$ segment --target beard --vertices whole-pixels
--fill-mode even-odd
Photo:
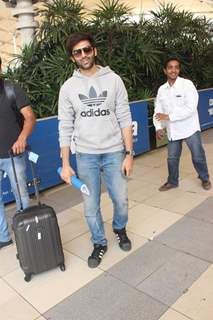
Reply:
[[[78,61],[75,60],[75,63],[78,68],[84,70],[88,70],[92,69],[92,68],[95,64],[95,56],[90,56],[92,57],[85,57]]]

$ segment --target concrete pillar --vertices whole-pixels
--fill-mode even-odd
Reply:
[[[19,31],[21,35],[22,46],[27,45],[32,41],[34,36],[35,30],[37,28],[38,24],[35,20],[34,22],[34,17],[36,14],[33,7],[32,2],[32,0],[17,0],[17,4],[15,8],[13,9],[12,10],[12,15],[18,19],[16,27]]]
[[[7,6],[12,7],[12,15],[17,18],[17,22],[16,29],[20,32],[21,36],[22,47],[29,44],[33,39],[34,34],[38,24],[35,20],[34,22],[34,17],[36,14],[33,7],[33,3],[35,3],[39,1],[37,0],[2,0],[5,1]]]

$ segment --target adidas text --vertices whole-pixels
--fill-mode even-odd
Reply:
[[[110,110],[108,109],[104,110],[106,109],[102,109],[102,111],[99,107],[98,109],[94,111],[93,109],[89,109],[88,111],[82,111],[81,114],[82,117],[94,117],[94,116],[96,117],[109,115],[110,114]]]

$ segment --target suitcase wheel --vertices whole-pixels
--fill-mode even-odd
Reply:
[[[25,274],[24,280],[27,282],[29,282],[31,280],[31,276],[33,275],[29,274]]]
[[[60,269],[61,271],[65,271],[65,264],[64,263],[60,265]]]

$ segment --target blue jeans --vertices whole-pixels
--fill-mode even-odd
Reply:
[[[105,185],[113,204],[113,229],[120,230],[126,226],[128,219],[128,207],[127,184],[127,180],[121,170],[122,163],[124,159],[124,152],[122,151],[117,152],[100,154],[92,154],[78,153],[76,154],[78,174],[80,179],[85,182],[89,189],[90,195],[83,195],[85,215],[92,236],[91,239],[94,245],[95,244],[107,245],[100,206],[101,184],[101,174],[103,174]]]
[[[9,241],[10,238],[8,228],[3,200],[2,189],[2,185],[3,173],[6,172],[9,178],[12,190],[14,194],[16,201],[16,205],[17,211],[20,210],[20,202],[17,191],[11,160],[10,158],[5,158],[7,159],[0,159],[0,241],[3,242]],[[24,154],[14,157],[15,166],[20,189],[21,197],[23,205],[23,209],[29,206],[29,197],[27,189],[26,178],[26,173],[25,175],[26,168]]]
[[[192,160],[195,169],[198,174],[198,176],[202,181],[206,181],[210,178],[209,177],[206,159],[205,152],[203,148],[201,139],[201,135],[200,131],[196,131],[193,135],[189,137],[182,140],[170,141],[169,140],[168,147],[168,160],[167,158],[168,166],[168,170],[169,174],[168,178],[168,182],[172,184],[177,186],[178,185],[179,173],[179,162],[182,150],[182,141],[185,140],[186,143],[191,152]]]

